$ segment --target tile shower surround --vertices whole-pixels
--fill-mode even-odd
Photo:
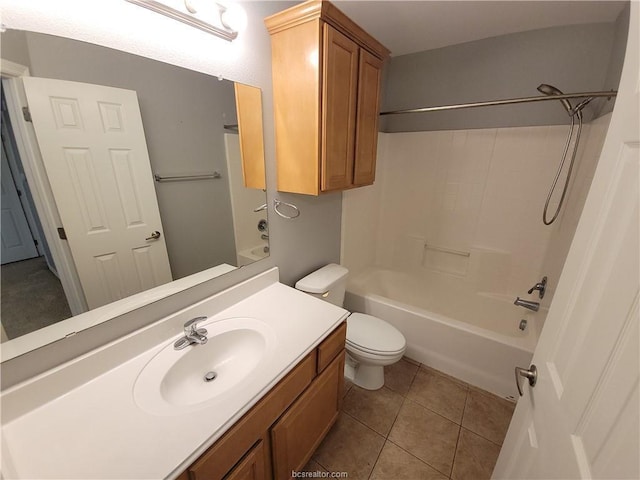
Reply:
[[[305,468],[306,472],[346,472],[349,479],[425,480],[478,480],[490,478],[514,409],[514,404],[425,366],[405,359],[385,369],[385,386],[377,391],[370,391],[348,384],[340,417]]]
[[[425,253],[421,258],[409,246],[412,239],[423,239],[429,244],[464,251],[478,248],[496,252],[495,259],[505,263],[490,292],[521,296],[541,276],[543,264],[557,278],[588,191],[610,119],[608,114],[584,126],[570,186],[561,214],[552,226],[543,225],[541,217],[547,194],[561,159],[569,126],[546,126],[380,134],[376,184],[343,193],[343,230],[342,263],[354,273],[372,265],[399,270],[429,268]],[[554,207],[562,190],[562,176],[552,203]],[[481,292],[486,279],[466,278],[471,282],[478,282]]]

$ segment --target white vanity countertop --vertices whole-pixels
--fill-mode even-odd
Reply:
[[[2,426],[2,471],[4,478],[152,479],[175,478],[213,443],[348,315],[345,310],[314,298],[277,282],[277,269],[261,274],[261,288],[242,300],[228,306],[230,300],[252,284],[250,280],[175,314],[105,348],[99,353],[87,355],[2,393],[3,419],[8,422]],[[158,352],[179,337],[184,320],[205,314],[213,321],[247,316],[265,322],[275,334],[277,347],[258,367],[258,382],[253,376],[241,383],[225,401],[205,404],[197,410],[167,415],[152,415],[139,407],[134,399],[133,388],[140,371]],[[158,340],[154,347],[128,353],[128,358],[122,359],[123,346],[148,345],[150,338]],[[77,383],[78,372],[85,377],[79,386],[69,379],[72,373]],[[35,391],[41,399],[33,401]],[[105,369],[105,362],[114,364]],[[47,391],[56,391],[47,398]]]

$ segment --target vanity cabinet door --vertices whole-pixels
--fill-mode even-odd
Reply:
[[[241,461],[225,478],[225,480],[265,480],[265,465],[264,442],[261,440],[249,451]]]
[[[324,371],[315,379],[307,390],[293,404],[272,428],[271,432],[272,454],[275,480],[283,480],[291,478],[292,471],[301,471],[338,417],[342,388],[345,354],[343,350]]]

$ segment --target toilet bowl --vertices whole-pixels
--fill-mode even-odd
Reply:
[[[406,349],[406,340],[400,331],[380,318],[361,313],[351,313],[347,319],[345,377],[360,387],[370,390],[376,390],[384,386],[384,367],[395,363],[401,359]],[[343,306],[348,269],[336,264],[329,264],[303,278],[296,283],[295,288],[321,299],[339,306]]]

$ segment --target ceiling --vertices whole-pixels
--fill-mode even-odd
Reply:
[[[627,1],[480,1],[459,1],[455,0],[441,1],[401,1],[335,0],[334,4],[392,51],[392,57],[516,32],[566,25],[606,22],[614,22]]]

